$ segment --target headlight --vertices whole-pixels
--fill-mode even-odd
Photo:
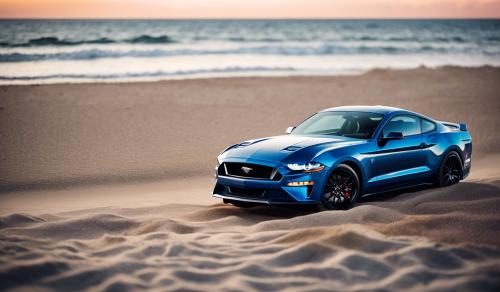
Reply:
[[[318,172],[324,169],[324,165],[314,162],[309,162],[311,163],[303,164],[288,164],[287,166],[290,170],[294,171],[311,172]]]

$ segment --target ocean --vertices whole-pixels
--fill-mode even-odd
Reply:
[[[214,77],[250,76],[331,75],[358,74],[377,68],[408,69],[422,66],[435,67],[449,65],[473,67],[486,65],[500,66],[500,20],[0,20],[0,84],[23,84],[136,81]]]

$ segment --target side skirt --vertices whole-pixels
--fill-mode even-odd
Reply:
[[[379,194],[381,194],[395,191],[407,189],[420,186],[433,185],[433,183],[427,182],[426,183],[422,183],[414,184],[406,186],[393,188],[377,192],[367,193],[362,195],[361,197],[367,197]]]

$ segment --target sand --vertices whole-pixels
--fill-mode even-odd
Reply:
[[[360,291],[370,290],[449,291],[499,291],[500,283],[500,139],[498,129],[500,125],[500,68],[450,68],[399,71],[377,70],[360,76],[211,79],[118,84],[75,84],[0,87],[0,290],[135,290],[139,289],[220,291],[257,290],[315,290]],[[243,210],[210,198],[214,159],[225,146],[247,139],[282,133],[286,127],[323,108],[348,104],[379,104],[404,107],[443,120],[468,123],[474,140],[473,167],[471,176],[457,185],[445,188],[412,189],[365,198],[349,211],[318,212],[306,208],[259,207]]]

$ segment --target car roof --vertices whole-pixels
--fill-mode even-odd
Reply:
[[[336,107],[325,109],[319,112],[338,111],[352,111],[365,112],[376,113],[385,115],[394,112],[399,112],[401,111],[406,112],[410,112],[408,111],[403,109],[392,107],[378,105],[376,106],[344,106]]]

